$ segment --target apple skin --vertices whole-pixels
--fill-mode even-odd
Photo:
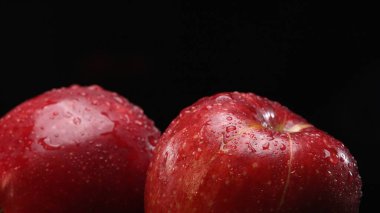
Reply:
[[[149,213],[172,212],[198,212],[202,213],[211,212],[290,212],[294,213],[327,212],[341,213],[358,212],[361,195],[361,181],[356,162],[345,146],[331,136],[307,123],[304,119],[278,103],[250,93],[222,93],[201,99],[191,106],[184,109],[177,118],[173,120],[160,139],[148,170],[145,192],[145,211]]]
[[[0,120],[0,208],[7,213],[23,213],[112,212],[143,212],[144,189],[146,173],[153,149],[160,135],[159,131],[151,120],[146,117],[141,109],[115,93],[107,91],[98,86],[83,87],[75,85],[68,88],[64,88],[52,90],[19,105]]]

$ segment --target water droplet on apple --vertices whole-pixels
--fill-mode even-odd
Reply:
[[[334,164],[338,163],[339,160],[337,154],[338,156],[337,150],[332,148],[331,148],[328,150],[324,149],[327,151],[328,151],[329,155],[328,158],[329,156],[329,161]],[[326,152],[325,153],[326,155]]]
[[[154,147],[155,147],[157,143],[157,139],[153,136],[148,136],[148,141],[150,144],[151,145]]]
[[[81,123],[81,119],[79,117],[75,117],[74,119],[73,117],[73,123],[76,125],[80,125]]]
[[[123,99],[118,96],[114,96],[114,100],[119,103],[122,104],[123,103]]]
[[[226,128],[226,132],[230,132],[236,130],[236,126],[227,126]]]
[[[349,163],[349,159],[348,159],[347,155],[345,155],[343,151],[338,151],[338,156],[340,161],[347,164]]]
[[[324,149],[324,157],[326,158],[330,157],[331,154],[330,153],[328,150]]]
[[[269,149],[270,144],[268,143],[270,142],[266,142],[262,145],[262,149],[265,150]]]
[[[233,118],[230,116],[229,115],[226,119],[229,121],[231,121]]]
[[[231,97],[224,95],[220,95],[222,96],[218,96],[215,100],[218,102],[229,101],[231,100]]]
[[[126,121],[126,123],[129,123],[130,122],[130,118],[129,118],[128,114],[124,114],[124,117]]]
[[[280,150],[284,151],[286,148],[285,144],[281,144],[280,146]]]
[[[270,131],[267,136],[267,140],[271,140],[270,141],[274,140],[274,137],[272,133]]]
[[[252,144],[248,142],[247,145],[250,152],[256,152],[256,150],[252,145]]]
[[[72,113],[68,111],[66,111],[63,116],[66,118],[68,118],[72,117]]]
[[[330,161],[331,163],[336,164],[338,162],[337,158],[332,156],[331,158],[330,156]]]
[[[101,89],[101,87],[97,85],[92,85],[87,88],[92,91],[96,91]]]
[[[46,137],[44,138],[42,138],[38,140],[38,142],[44,149],[49,150],[55,150],[60,148],[60,145],[59,144],[55,144],[51,143],[51,142],[50,138]]]
[[[50,119],[55,119],[59,114],[59,113],[55,111],[51,114]]]

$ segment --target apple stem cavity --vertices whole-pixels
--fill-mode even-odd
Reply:
[[[284,132],[293,133],[299,132],[303,130],[304,129],[308,128],[313,127],[312,125],[305,123],[299,123],[295,125],[292,125],[292,126],[288,128],[284,128],[283,130]]]

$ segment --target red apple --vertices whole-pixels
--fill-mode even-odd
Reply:
[[[97,86],[84,87],[73,86],[47,92],[20,105],[3,117],[0,121],[0,208],[7,213],[43,213],[128,212],[142,212],[146,173],[154,145],[160,134],[151,120],[146,117],[141,109],[115,93],[108,92]]]
[[[316,128],[280,104],[250,93],[223,93],[204,98],[184,110],[180,114],[170,125],[160,139],[148,171],[145,193],[145,209],[147,213],[176,212],[184,213],[191,212],[238,212],[290,212],[295,213],[326,212],[358,212],[361,193],[361,181],[355,160],[343,144],[326,133]]]

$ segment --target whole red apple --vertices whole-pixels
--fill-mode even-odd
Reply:
[[[115,93],[108,92],[97,86],[83,87],[75,86],[68,88],[56,89],[45,93],[18,106],[0,120],[0,208],[7,213],[63,213],[108,212],[112,213],[121,212],[143,212],[144,189],[146,173],[154,145],[160,134],[154,126],[153,122],[146,117],[141,109]]]
[[[170,125],[160,139],[148,171],[145,193],[145,210],[149,213],[172,212],[197,212],[201,213],[212,212],[218,213],[223,212],[290,212],[294,213],[327,212],[341,213],[358,212],[361,195],[361,181],[355,160],[343,144],[329,135],[313,126],[280,104],[250,93],[223,93],[204,98],[184,110],[180,114]]]

